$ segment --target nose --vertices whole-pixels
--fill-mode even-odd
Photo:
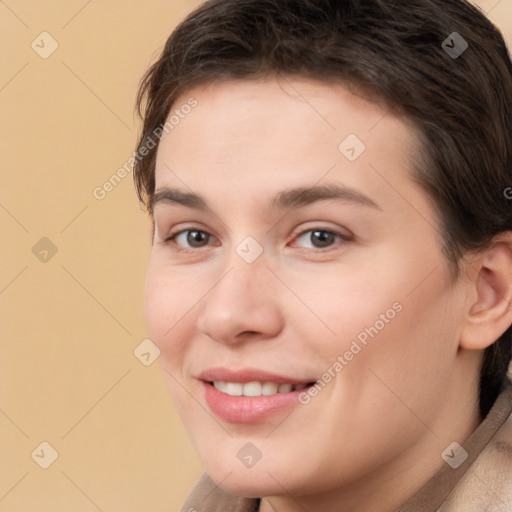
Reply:
[[[199,315],[197,326],[200,332],[218,341],[228,344],[235,344],[250,339],[268,339],[277,336],[283,327],[283,319],[282,312],[279,306],[279,295],[276,285],[277,281],[262,259],[249,264],[242,260],[234,261],[229,270],[214,286],[202,302],[203,307]]]

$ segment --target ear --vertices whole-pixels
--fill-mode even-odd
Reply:
[[[493,344],[512,324],[512,232],[507,232],[495,238],[488,248],[478,254],[476,261],[471,264],[472,270],[476,271],[470,283],[472,289],[471,299],[468,303],[468,310],[466,314],[466,321],[461,334],[460,347],[470,350],[482,350]]]

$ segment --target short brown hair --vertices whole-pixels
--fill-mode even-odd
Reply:
[[[512,140],[510,130],[512,115],[512,66],[502,34],[478,9],[464,0],[209,0],[190,14],[171,34],[159,59],[143,76],[137,98],[137,109],[144,122],[137,150],[146,147],[144,158],[137,158],[134,167],[134,178],[138,197],[147,208],[154,192],[157,145],[147,152],[147,142],[165,122],[177,97],[195,86],[220,80],[251,79],[277,74],[332,81],[338,80],[355,87],[410,119],[418,130],[420,145],[413,178],[422,186],[437,207],[444,252],[456,277],[460,273],[459,260],[464,253],[484,249],[495,235],[512,229],[512,203],[505,192],[512,183]],[[485,417],[499,392],[512,355],[512,331],[510,327],[497,341],[485,350],[481,370],[479,402],[481,416]],[[458,55],[448,50],[456,46],[464,52]]]

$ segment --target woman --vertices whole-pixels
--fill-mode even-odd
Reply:
[[[210,0],[179,24],[142,82],[137,102],[144,121],[133,172],[138,192],[154,221],[153,243],[146,284],[145,311],[150,338],[159,346],[164,376],[181,417],[207,471],[183,505],[185,511],[401,511],[508,510],[512,505],[512,386],[506,375],[511,356],[512,292],[512,140],[508,131],[512,110],[512,68],[502,36],[482,13],[465,1]]]

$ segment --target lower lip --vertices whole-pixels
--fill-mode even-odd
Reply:
[[[226,421],[236,423],[253,423],[262,421],[270,417],[274,414],[287,408],[301,404],[298,399],[299,394],[307,390],[307,388],[286,393],[278,393],[270,395],[254,397],[240,396],[233,396],[223,393],[215,388],[212,384],[202,381],[206,401],[211,410],[218,416]]]

